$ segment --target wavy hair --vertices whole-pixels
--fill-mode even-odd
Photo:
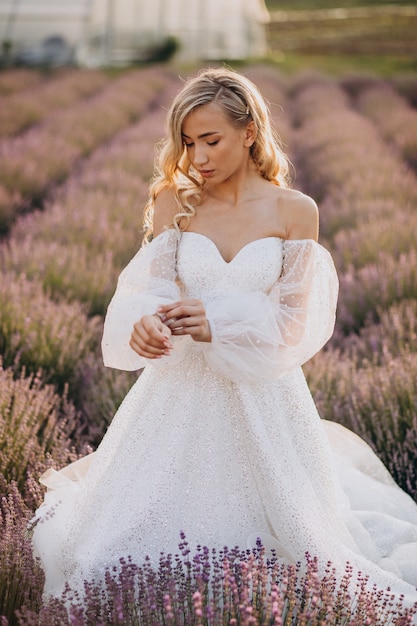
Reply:
[[[288,160],[281,148],[279,137],[271,125],[269,108],[259,90],[249,79],[234,71],[227,69],[206,69],[186,82],[183,88],[174,99],[168,112],[166,124],[166,139],[161,143],[155,165],[155,173],[149,189],[149,198],[144,210],[145,241],[151,239],[153,227],[153,214],[155,199],[162,190],[168,187],[175,189],[175,199],[178,209],[171,226],[179,229],[181,220],[190,218],[195,215],[195,207],[199,204],[205,181],[192,166],[188,158],[182,135],[182,129],[185,118],[196,108],[211,103],[216,103],[234,127],[238,129],[243,128],[252,120],[256,129],[256,139],[250,150],[252,158],[261,176],[276,185],[284,187],[288,186]]]

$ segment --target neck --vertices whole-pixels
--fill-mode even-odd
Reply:
[[[233,207],[238,205],[254,190],[254,185],[259,178],[259,174],[254,163],[250,160],[247,167],[238,172],[231,178],[218,185],[210,185],[208,182],[205,186],[205,192],[207,196]]]

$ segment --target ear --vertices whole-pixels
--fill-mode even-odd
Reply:
[[[253,121],[254,120],[251,120],[246,127],[244,137],[244,147],[248,147],[250,148],[256,140],[257,134],[257,130]]]

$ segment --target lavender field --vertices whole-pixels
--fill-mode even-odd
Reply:
[[[71,71],[47,77],[30,70],[0,73],[0,343],[2,358],[0,373],[0,622],[1,626],[47,624],[290,624],[294,615],[298,624],[390,624],[397,611],[386,602],[386,612],[380,612],[360,580],[354,609],[344,581],[337,586],[329,569],[327,580],[320,581],[313,557],[304,575],[266,560],[261,549],[250,556],[232,552],[214,557],[204,550],[191,562],[184,540],[178,561],[166,559],[158,575],[143,564],[124,563],[119,587],[109,573],[106,599],[90,584],[84,606],[75,606],[69,618],[60,602],[41,608],[42,573],[32,558],[27,525],[44,492],[36,479],[48,467],[60,467],[97,446],[123,397],[135,379],[135,375],[105,369],[101,362],[100,343],[103,318],[121,269],[141,244],[141,212],[152,167],[155,142],[162,136],[166,105],[181,86],[177,70],[158,66],[151,69],[131,70],[112,77],[102,72]],[[400,485],[417,501],[417,108],[417,77],[413,80],[367,78],[352,75],[335,79],[314,73],[283,76],[270,66],[249,66],[245,71],[270,101],[275,122],[293,164],[293,186],[315,197],[321,211],[321,242],[333,253],[341,284],[336,331],[328,346],[304,368],[321,416],[348,426],[372,445]],[[135,603],[135,588],[142,590],[143,604]],[[398,609],[404,624],[411,623],[405,610]]]

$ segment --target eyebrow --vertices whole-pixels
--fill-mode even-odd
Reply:
[[[212,131],[204,133],[203,133],[198,136],[198,139],[207,137],[208,136],[220,133],[220,131]],[[182,133],[182,135],[184,138],[191,139],[191,137],[190,137],[184,133]]]

